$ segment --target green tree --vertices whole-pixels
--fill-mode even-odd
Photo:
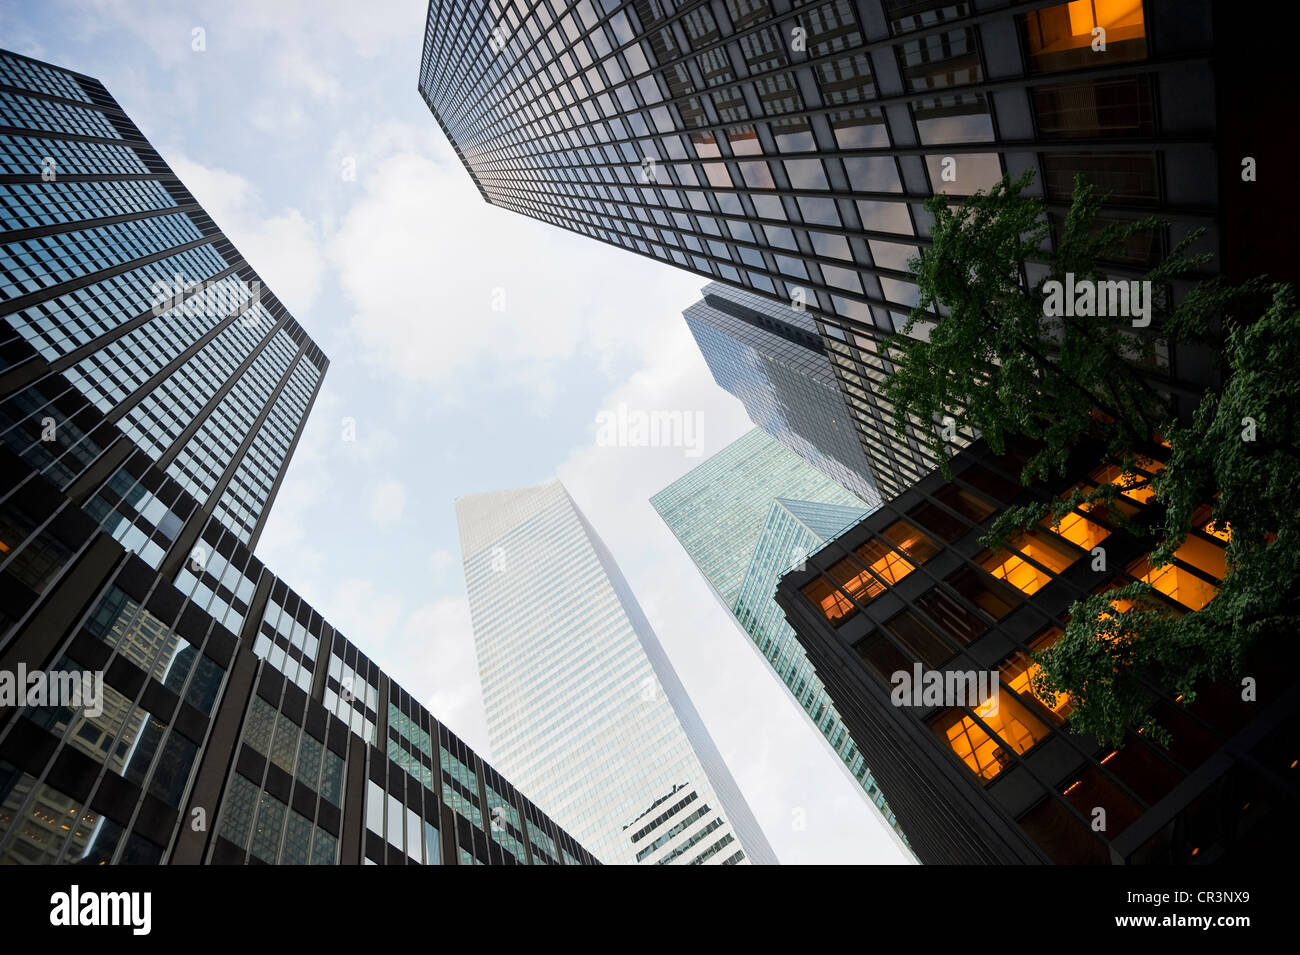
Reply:
[[[1190,703],[1202,682],[1238,673],[1251,642],[1296,624],[1300,561],[1300,427],[1295,409],[1300,395],[1300,316],[1291,287],[1257,280],[1234,287],[1217,280],[1201,282],[1173,306],[1168,283],[1191,273],[1210,256],[1187,254],[1200,233],[1190,235],[1144,276],[1154,290],[1150,328],[1136,329],[1129,319],[1045,314],[1047,282],[1104,280],[1102,264],[1130,240],[1164,225],[1157,219],[1105,224],[1098,219],[1102,201],[1080,176],[1054,249],[1042,201],[1026,194],[1030,173],[957,204],[938,196],[926,203],[935,219],[930,250],[910,264],[921,292],[904,331],[885,345],[894,370],[884,387],[901,434],[908,423],[952,420],[977,431],[998,454],[1013,436],[1036,447],[1020,477],[1025,484],[1065,473],[1067,462],[1085,446],[1098,448],[1098,462],[1118,462],[1126,475],[1145,457],[1164,458],[1166,463],[1149,482],[1156,500],[1129,529],[1151,540],[1153,567],[1168,563],[1187,536],[1196,510],[1213,501],[1212,526],[1230,529],[1226,576],[1216,597],[1201,611],[1174,614],[1141,582],[1075,603],[1064,637],[1039,655],[1035,690],[1048,699],[1066,692],[1073,700],[1072,727],[1118,743],[1128,726],[1147,725],[1159,737],[1165,732],[1146,717],[1153,685],[1175,688]],[[1225,385],[1206,395],[1188,425],[1178,424],[1167,395],[1156,385],[1154,355],[1170,344],[1198,342],[1219,349]],[[1148,483],[1135,479],[1121,487],[1110,484],[1057,501],[1008,509],[984,541],[990,547],[1003,546],[1013,531],[1116,500],[1119,493]],[[945,439],[936,428],[920,430],[948,469]],[[1025,280],[1027,262],[1045,273],[1033,286]]]

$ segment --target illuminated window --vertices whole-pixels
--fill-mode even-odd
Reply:
[[[1067,694],[1057,694],[1056,706],[1050,706],[1033,688],[1032,680],[1041,672],[1042,668],[1032,660],[1031,656],[1020,651],[1014,651],[1000,666],[1003,682],[1018,694],[1032,696],[1048,710],[1058,725],[1068,718],[1073,706]],[[1059,627],[1050,627],[1028,644],[1030,651],[1042,650],[1055,644],[1064,633]]]
[[[1006,694],[999,693],[997,701],[989,700],[974,711],[996,735],[991,735],[973,718],[958,708],[947,709],[930,722],[932,731],[949,745],[953,751],[977,777],[985,781],[992,780],[1013,762],[1011,753],[1023,754],[1048,735],[1048,728],[1027,710],[1025,706]]]
[[[1047,536],[1036,531],[1019,533],[1012,538],[1010,544],[1019,554],[1005,549],[991,553],[985,552],[977,558],[977,562],[997,578],[1002,579],[1027,595],[1034,594],[1075,561],[1076,557]],[[1036,566],[1030,560],[1043,567]]]
[[[1198,611],[1204,608],[1217,593],[1216,586],[1191,572],[1174,564],[1154,569],[1146,558],[1141,558],[1126,568],[1129,574],[1152,585],[1156,589],[1188,609]],[[1175,553],[1181,559],[1186,546]]]
[[[807,600],[830,621],[841,621],[854,609],[850,601],[824,579],[819,577],[803,586],[802,592]]]
[[[1112,484],[1119,487],[1123,496],[1142,504],[1149,502],[1154,495],[1149,485],[1149,478],[1164,467],[1162,462],[1140,457],[1137,461],[1138,471],[1132,472],[1124,472],[1116,465],[1101,466],[1090,473],[1090,477],[1102,484]]]
[[[1053,525],[1050,518],[1044,518],[1040,524],[1066,540],[1084,549],[1089,551],[1109,536],[1110,530],[1088,519],[1075,510],[1061,518],[1059,524]]]
[[[1110,535],[1110,530],[1086,517],[1080,511],[1097,516],[1101,520],[1109,519],[1108,508],[1103,504],[1096,503],[1082,506],[1062,517],[1058,523],[1054,525],[1050,516],[1045,517],[1039,522],[1041,526],[1081,548],[1090,551]],[[1077,490],[1087,490],[1087,485],[1079,484],[1068,489],[1060,495],[1062,500],[1066,499]]]
[[[1052,72],[1145,59],[1147,54],[1143,5],[1141,0],[1074,0],[1070,2],[1024,14],[1023,23],[1028,65],[1033,72]],[[1094,32],[1098,27],[1104,30],[1105,50],[1093,50]]]
[[[933,540],[907,521],[897,521],[882,532],[882,536],[915,560],[908,559],[880,540],[871,540],[854,551],[857,559],[845,558],[830,568],[827,573],[839,586],[838,591],[822,580],[815,580],[804,586],[803,594],[829,620],[841,621],[855,609],[850,598],[864,605],[911,573],[917,565],[926,561],[938,551],[938,546]]]

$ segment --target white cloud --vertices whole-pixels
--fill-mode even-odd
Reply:
[[[451,552],[445,549],[439,549],[430,554],[428,565],[431,574],[435,577],[440,577],[451,566],[455,563],[456,558]]]
[[[243,176],[226,170],[208,167],[172,151],[168,160],[177,175],[262,278],[268,288],[293,312],[304,313],[311,307],[319,292],[325,264],[322,246],[317,230],[297,208],[287,208],[274,212],[268,210],[256,188]]]
[[[406,487],[400,480],[390,479],[378,483],[372,488],[370,500],[370,512],[372,520],[381,527],[389,527],[401,520],[406,504]]]
[[[410,149],[416,138],[391,125],[375,132],[381,143],[358,150],[358,185],[364,193],[345,214],[329,250],[341,284],[356,308],[348,329],[363,355],[372,363],[413,383],[438,388],[441,400],[462,401],[464,375],[509,367],[511,378],[534,389],[543,407],[554,389],[553,363],[589,350],[598,364],[611,353],[647,346],[646,314],[680,322],[680,311],[702,280],[673,269],[665,269],[660,282],[644,284],[644,265],[628,253],[484,203],[446,145],[437,145],[436,159]],[[636,308],[629,308],[628,289],[636,287]],[[382,155],[388,144],[400,151]],[[350,145],[339,143],[342,156]]]
[[[486,719],[479,687],[479,677],[467,598],[460,596],[439,600],[416,610],[405,621],[400,649],[401,659],[392,662],[400,668],[391,671],[402,685],[482,756],[490,760]]]

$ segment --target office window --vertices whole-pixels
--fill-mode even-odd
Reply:
[[[368,780],[365,807],[367,829],[379,836],[384,836],[384,805],[385,795],[381,787],[373,781]]]
[[[1049,153],[1042,156],[1045,189],[1049,200],[1057,202],[1071,202],[1075,173],[1081,173],[1101,194],[1108,194],[1112,202],[1152,205],[1159,201],[1157,162],[1155,153]]]
[[[219,834],[242,849],[247,847],[252,821],[258,798],[258,787],[236,772],[232,777],[225,796]]]
[[[910,650],[913,656],[920,660],[929,668],[935,669],[943,665],[954,655],[955,651],[911,610],[905,610],[884,625],[884,629]]]
[[[1213,598],[1217,592],[1217,586],[1174,563],[1156,569],[1143,556],[1125,568],[1129,574],[1150,584],[1157,590],[1188,609],[1198,611],[1204,608]]]
[[[891,683],[892,675],[897,672],[910,672],[915,659],[903,653],[880,632],[867,636],[853,646],[860,659],[887,684]]]
[[[984,551],[974,559],[995,577],[1006,581],[1027,595],[1032,595],[1075,562],[1076,556],[1046,533],[1033,530],[1015,534],[1009,540],[1010,549],[1001,549],[995,552]]]
[[[263,791],[260,798],[250,853],[257,858],[269,864],[276,864],[282,828],[287,807],[269,792]]]
[[[1061,864],[1080,864],[1101,865],[1110,863],[1109,853],[1098,837],[1058,799],[1050,795],[1019,819],[1020,826],[1043,850],[1054,863]]]
[[[970,567],[963,567],[944,580],[969,603],[985,613],[994,620],[1000,620],[1022,602],[1020,592],[1011,588],[989,575]]]
[[[947,543],[952,543],[968,531],[967,523],[931,501],[924,501],[908,511],[908,516]],[[936,491],[934,497],[940,503],[963,517],[972,524],[979,525],[992,514],[995,508],[971,492],[954,484],[948,484]]]
[[[1085,83],[1037,87],[1032,90],[1034,108],[1040,135],[1046,139],[1147,136],[1154,132],[1153,108],[1150,83],[1146,75],[1093,80]]]
[[[983,781],[990,781],[1014,763],[1012,753],[1022,755],[1047,736],[1050,730],[1024,706],[1008,694],[999,693],[996,700],[990,699],[972,711],[993,731],[994,736],[962,708],[949,708],[930,720],[930,728],[939,739],[943,740],[971,771]]]
[[[1063,633],[1060,627],[1050,626],[1028,644],[1030,655],[1016,649],[1000,665],[1001,679],[1012,690],[1024,696],[1031,696],[1039,701],[1048,712],[1051,719],[1058,725],[1062,724],[1068,717],[1073,708],[1068,694],[1057,694],[1055,705],[1051,705],[1033,689],[1033,679],[1041,672],[1041,668],[1032,658],[1030,654],[1048,648],[1059,640]]]
[[[1029,72],[1049,73],[1142,60],[1147,56],[1144,15],[1142,0],[1074,0],[1056,6],[1025,13],[1021,20]],[[1105,29],[1106,51],[1093,50],[1094,32],[1098,28]]]

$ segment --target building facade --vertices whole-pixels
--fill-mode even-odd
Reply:
[[[981,441],[955,458],[952,482],[937,472],[836,538],[781,580],[776,598],[888,797],[919,858],[925,863],[1192,864],[1282,861],[1299,834],[1294,774],[1300,707],[1294,648],[1278,641],[1252,649],[1246,669],[1269,687],[1256,698],[1234,683],[1204,685],[1192,702],[1152,684],[1153,716],[1172,736],[1167,744],[1133,730],[1117,748],[1069,730],[1070,698],[1040,699],[1032,689],[1033,654],[1060,639],[1073,601],[1138,579],[1150,582],[1174,612],[1204,608],[1226,572],[1223,537],[1211,530],[1206,507],[1170,565],[1153,570],[1144,545],[1115,522],[1118,512],[1135,517],[1152,497],[1148,486],[1124,490],[1113,510],[1097,507],[1013,536],[1003,551],[985,549],[979,539],[1006,508],[1105,483],[1134,484],[1117,466],[1081,467],[1072,482],[1026,489],[1018,482],[1025,455],[1014,449],[996,458]],[[893,693],[925,670],[963,679],[990,677],[983,692],[962,700]]]
[[[880,497],[875,478],[855,430],[815,324],[805,310],[779,306],[755,294],[713,282],[703,290],[703,299],[682,313],[717,384],[742,401],[750,418],[757,426],[864,502],[878,505]]]
[[[776,864],[775,857],[611,554],[558,480],[535,487],[465,496],[455,502],[473,627],[493,753],[512,780],[603,862],[623,864]]]
[[[754,429],[650,498],[653,506],[705,578],[715,596],[746,633],[752,645],[824,739],[866,797],[897,832],[897,822],[867,764],[798,641],[773,599],[780,576],[846,527],[858,522],[874,509],[836,485],[762,431]]]
[[[394,683],[251,554],[329,363],[105,90],[88,77],[0,50],[0,628],[0,863],[589,863],[595,860]]]
[[[1269,204],[1289,200],[1280,181],[1255,189],[1241,177],[1243,155],[1285,157],[1291,133],[1261,136],[1281,105],[1268,97],[1286,81],[1253,82],[1258,63],[1278,71],[1287,54],[1253,56],[1264,37],[1209,0],[723,0],[714,2],[431,0],[419,81],[420,92],[487,201],[788,305],[804,303],[817,328],[883,497],[900,493],[936,466],[917,421],[900,437],[879,385],[890,372],[879,345],[902,328],[919,295],[907,264],[927,248],[933,219],[922,204],[937,193],[960,198],[1028,170],[1058,230],[1080,172],[1107,196],[1106,215],[1121,220],[1159,214],[1170,226],[1106,265],[1115,278],[1136,278],[1173,243],[1204,226],[1208,273],[1236,265],[1281,276],[1295,275]],[[1159,376],[1195,380],[1205,356],[1188,350],[1160,355]],[[935,421],[956,451],[976,438]]]

